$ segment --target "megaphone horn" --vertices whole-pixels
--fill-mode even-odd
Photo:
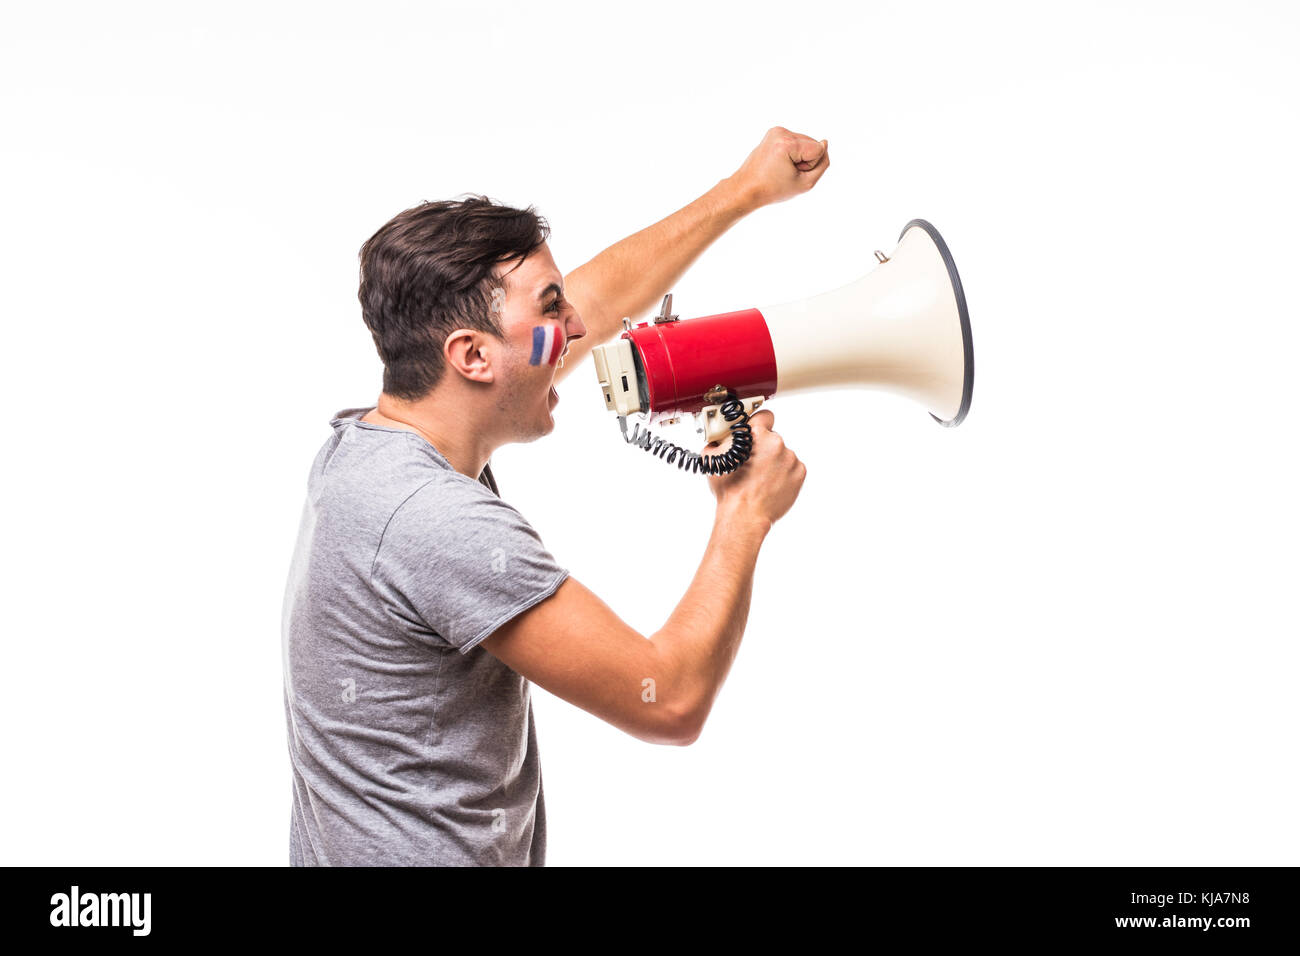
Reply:
[[[607,409],[617,412],[625,439],[691,471],[718,474],[736,470],[748,456],[748,416],[772,395],[829,388],[876,387],[904,395],[923,405],[935,420],[950,428],[961,423],[970,411],[975,366],[969,317],[961,281],[946,243],[932,224],[917,218],[906,225],[891,256],[877,251],[878,266],[859,280],[829,292],[785,304],[681,320],[671,313],[672,295],[666,296],[659,316],[633,327],[627,319],[621,338],[592,350]],[[725,455],[700,455],[635,430],[629,438],[625,419],[636,412],[663,423],[689,413],[698,415],[708,442],[733,434],[732,449]]]

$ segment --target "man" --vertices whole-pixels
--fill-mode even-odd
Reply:
[[[737,474],[707,479],[717,500],[714,528],[697,576],[665,625],[648,638],[636,632],[556,562],[525,518],[498,495],[488,458],[505,443],[533,441],[554,429],[555,382],[621,328],[621,317],[645,315],[709,244],[750,211],[809,190],[829,168],[828,145],[778,127],[771,130],[735,173],[680,211],[611,247],[564,277],[545,243],[550,229],[534,212],[497,205],[483,197],[418,206],[395,217],[362,247],[359,299],[385,368],[377,407],[340,411],[314,463],[285,596],[283,631],[286,714],[292,770],[290,865],[542,865],[546,834],[542,783],[529,691],[533,682],[644,741],[682,746],[696,740],[742,640],[758,551],[768,531],[797,498],[806,469],[775,432],[770,410],[753,415],[753,456]]]

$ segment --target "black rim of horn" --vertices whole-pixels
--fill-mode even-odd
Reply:
[[[919,227],[925,230],[935,244],[945,263],[958,308],[963,342],[964,362],[964,378],[960,408],[952,420],[944,421],[931,413],[931,417],[945,427],[955,427],[963,421],[969,411],[973,390],[974,366],[972,338],[968,310],[963,288],[955,263],[946,243],[935,227],[924,219],[913,219],[900,231],[899,242],[912,227]]]

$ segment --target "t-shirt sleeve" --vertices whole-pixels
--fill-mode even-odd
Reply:
[[[477,482],[434,480],[417,491],[395,511],[381,539],[371,573],[371,584],[394,613],[432,631],[434,642],[451,645],[465,654],[505,623],[552,594],[569,574],[547,550],[538,534],[520,512]]]

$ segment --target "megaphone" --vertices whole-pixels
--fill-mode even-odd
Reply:
[[[970,409],[974,374],[973,346],[965,294],[953,259],[939,232],[927,221],[915,218],[904,227],[892,255],[876,251],[877,266],[857,281],[829,292],[785,304],[681,320],[672,313],[672,294],[666,295],[659,315],[634,327],[626,317],[621,338],[592,350],[606,408],[616,413],[625,439],[688,471],[718,475],[736,470],[748,458],[750,446],[749,416],[771,396],[832,388],[882,388],[919,402],[942,426],[960,425]],[[670,424],[691,413],[708,443],[732,437],[726,453],[701,455],[642,432],[639,424],[629,437],[626,419],[637,413],[651,423]]]

